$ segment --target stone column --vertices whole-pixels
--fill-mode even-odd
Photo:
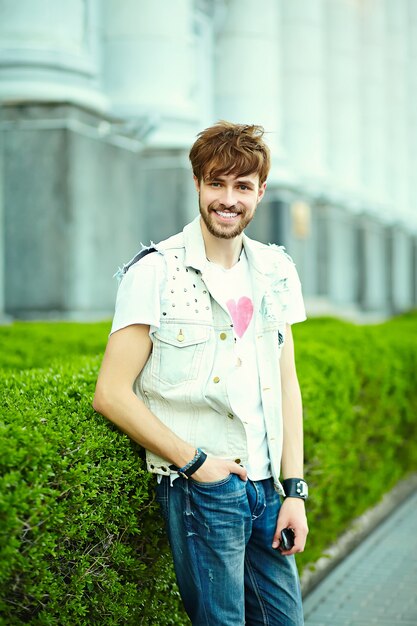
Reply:
[[[323,244],[319,236],[320,231],[314,197],[324,194],[326,187],[326,167],[327,143],[325,117],[326,112],[325,93],[325,0],[292,0],[281,2],[282,21],[281,28],[281,91],[283,118],[282,125],[282,138],[288,158],[288,162],[296,182],[294,188],[297,189],[288,205],[288,221],[285,233],[285,242],[294,258],[303,281],[303,293],[308,299],[313,311],[313,303],[310,298],[318,293],[318,252]],[[302,233],[298,232],[297,224],[300,220],[305,222]]]
[[[359,54],[358,37],[358,4],[349,0],[326,0],[326,24],[327,46],[326,52],[327,78],[327,133],[329,150],[328,155],[328,163],[331,176],[337,190],[344,195],[346,200],[354,194],[358,193],[360,186],[360,159],[361,151],[360,128],[360,106],[359,75],[361,59]]]
[[[58,2],[54,0],[0,0],[0,102],[16,104],[18,102],[70,102],[98,110],[103,110],[106,106],[106,102],[99,88],[99,55],[97,47],[98,28],[96,0],[71,0],[71,2]]]
[[[386,70],[386,41],[385,34],[387,28],[384,3],[379,0],[366,0],[363,6],[360,23],[360,42],[361,58],[360,75],[361,97],[361,118],[360,131],[362,136],[361,171],[361,180],[365,198],[369,207],[374,207],[381,215],[381,208],[386,214],[387,192],[387,163],[389,148],[386,131],[387,125]]]
[[[389,202],[392,206],[395,217],[405,219],[409,212],[408,199],[408,117],[407,66],[408,27],[407,20],[407,0],[397,0],[394,4],[389,0],[385,0],[385,8],[387,20],[386,61],[387,66],[386,97],[388,109],[388,121],[386,129],[387,134],[388,150],[387,170],[386,172]],[[412,107],[416,106],[411,102]]]
[[[415,233],[417,233],[417,204],[415,190],[415,174],[417,171],[417,108],[415,104],[417,101],[417,3],[413,0],[408,0],[408,47],[409,51],[408,72],[408,87],[409,91],[408,96],[409,107],[408,112],[409,127],[408,142],[408,160],[409,164],[408,173],[408,202],[410,210],[410,221]]]
[[[388,286],[390,279],[390,256],[386,239],[386,227],[381,223],[369,217],[364,216],[360,219],[359,228],[359,257],[358,292],[359,302],[364,311],[382,313],[388,313],[390,307]]]
[[[319,271],[321,291],[341,313],[347,315],[354,314],[358,301],[360,266],[358,247],[357,205],[361,190],[360,170],[361,144],[360,121],[360,98],[359,79],[360,73],[359,24],[360,20],[358,3],[347,0],[326,0],[325,4],[326,114],[327,159],[329,178],[329,183],[323,194],[327,200],[320,212]]]
[[[282,2],[282,95],[284,124],[282,132],[283,142],[286,148],[289,161],[296,175],[316,190],[320,185],[322,191],[327,168],[327,141],[325,117],[326,113],[325,98],[326,89],[325,80],[325,0],[292,0],[288,2]]]
[[[281,95],[279,83],[279,41],[281,36],[280,29],[280,4],[275,0],[263,0],[261,11],[257,0],[229,0],[222,3],[216,16],[217,37],[215,47],[215,107],[216,117],[240,123],[257,123],[263,125],[267,132],[266,139],[272,151],[272,167],[269,183],[280,182],[287,176],[281,144]]]
[[[413,265],[414,261],[413,248],[413,238],[403,227],[395,226],[388,229],[388,244],[390,252],[391,271],[390,274],[390,297],[392,309],[394,313],[403,312],[413,307],[413,282],[414,278]]]
[[[386,239],[386,231],[381,221],[391,219],[392,208],[389,203],[387,181],[389,145],[387,135],[388,114],[387,99],[387,68],[386,49],[387,19],[384,0],[365,0],[360,7],[359,34],[359,46],[360,58],[359,75],[360,99],[360,117],[361,151],[359,155],[361,193],[366,215],[359,220],[359,254],[357,259],[359,282],[358,300],[365,311],[373,312],[379,309],[386,313],[389,309],[389,257]]]
[[[409,114],[415,106],[414,101],[410,101],[408,63],[409,38],[413,32],[409,28],[409,0],[399,0],[394,3],[385,0],[385,7],[387,18],[387,41],[386,52],[388,76],[386,97],[388,105],[387,140],[389,144],[387,176],[389,201],[392,207],[392,216],[396,223],[390,230],[391,265],[392,263],[390,290],[393,310],[396,312],[406,310],[412,306],[412,253],[411,238],[407,232],[410,219],[415,215],[415,201],[413,196],[414,211],[410,205],[409,185],[412,184],[414,193],[415,181],[409,180],[415,177],[415,173],[410,169],[409,156]]]
[[[413,303],[413,307],[417,309],[417,237],[415,234],[412,238],[412,251],[413,249],[412,258],[413,262],[412,263],[412,267],[413,287],[412,291]]]
[[[122,0],[105,0],[103,30],[104,74],[104,88],[116,113],[131,120],[131,130],[146,138],[147,144],[154,147],[169,148],[188,147],[195,134],[196,113],[192,95],[193,76],[192,43],[193,4],[191,0]]]
[[[4,278],[5,260],[5,239],[4,216],[4,164],[3,166],[4,160],[3,154],[4,150],[4,131],[0,130],[0,325],[8,321],[4,313],[5,307],[5,282]]]
[[[339,312],[345,315],[353,313],[358,300],[358,246],[356,217],[345,209],[334,205],[325,204],[318,207],[318,295],[329,299]]]
[[[192,77],[192,95],[198,121],[197,126],[199,130],[206,128],[213,123],[214,115],[214,83],[213,79],[214,71],[214,26],[215,4],[210,0],[194,2],[192,34],[192,40],[193,44],[191,57],[192,65],[191,71]]]

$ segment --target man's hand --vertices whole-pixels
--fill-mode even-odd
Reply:
[[[219,481],[227,477],[232,473],[238,474],[241,479],[245,481],[247,480],[247,470],[243,467],[233,461],[228,460],[215,457],[208,456],[203,464],[191,477],[198,482],[202,482],[206,483]]]
[[[288,551],[280,551],[283,555],[288,556],[299,552],[303,552],[305,545],[308,532],[307,518],[305,512],[305,504],[303,500],[299,498],[286,498],[282,504],[278,518],[277,525],[272,544],[272,548],[278,548],[280,544],[281,532],[284,528],[292,528],[295,536],[295,540],[293,548]]]

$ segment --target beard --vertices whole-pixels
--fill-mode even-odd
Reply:
[[[215,237],[225,239],[232,239],[240,235],[252,220],[255,210],[251,214],[239,204],[227,208],[217,202],[212,202],[206,209],[202,207],[201,200],[199,206],[201,216],[209,232]],[[213,215],[213,211],[222,211],[240,214],[240,218],[236,224],[226,224],[218,223]]]

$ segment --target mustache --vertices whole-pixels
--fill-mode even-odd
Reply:
[[[231,212],[241,214],[243,211],[241,207],[239,207],[239,204],[227,207],[224,205],[216,201],[214,201],[208,205],[208,209],[211,210],[216,211]]]

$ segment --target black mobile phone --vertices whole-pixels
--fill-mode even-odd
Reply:
[[[291,550],[294,545],[294,541],[295,537],[294,532],[291,528],[286,528],[281,531],[281,538],[280,549],[284,551]]]

